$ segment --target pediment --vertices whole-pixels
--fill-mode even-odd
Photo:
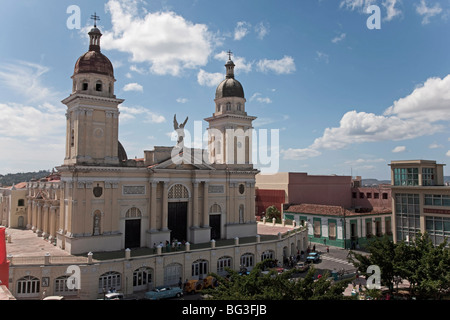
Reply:
[[[202,154],[194,153],[194,152],[189,154],[181,152],[177,156],[169,159],[159,164],[154,167],[156,169],[162,169],[185,170],[216,170],[209,163],[205,162],[201,155]]]

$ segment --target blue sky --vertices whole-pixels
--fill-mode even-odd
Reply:
[[[279,171],[296,171],[314,174],[360,175],[364,178],[390,179],[388,163],[392,160],[427,159],[447,164],[450,160],[450,41],[450,1],[410,0],[289,0],[280,1],[242,0],[237,1],[185,0],[115,0],[103,1],[20,0],[1,2],[0,18],[0,174],[53,168],[62,164],[64,157],[65,125],[65,106],[59,102],[71,93],[74,62],[89,48],[87,32],[93,24],[89,17],[95,12],[102,18],[98,25],[102,32],[102,52],[114,63],[116,80],[115,94],[126,101],[121,106],[119,137],[130,158],[143,157],[143,151],[152,149],[156,145],[174,145],[170,137],[174,113],[181,120],[189,116],[187,130],[193,131],[195,122],[213,115],[215,88],[225,75],[226,51],[231,50],[236,67],[236,77],[245,88],[247,114],[259,117],[253,124],[257,133],[264,129],[279,130]],[[364,11],[370,4],[381,8],[381,29],[368,29],[366,21],[372,16]],[[81,29],[69,29],[67,23],[72,14],[66,11],[71,4],[80,7]]]

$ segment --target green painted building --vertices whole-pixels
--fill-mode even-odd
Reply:
[[[348,249],[354,248],[364,248],[370,238],[383,236],[385,233],[392,238],[392,214],[390,209],[373,210],[368,212],[360,212],[349,210],[339,206],[334,206],[310,204],[302,204],[300,205],[292,205],[286,210],[284,210],[284,219],[295,221],[298,225],[308,226],[308,240],[311,246],[316,243]]]

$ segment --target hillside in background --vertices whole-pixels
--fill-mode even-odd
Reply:
[[[374,186],[382,184],[391,184],[391,181],[389,180],[368,179],[367,179],[362,179],[362,185],[365,186]],[[444,183],[450,183],[450,176],[444,176]]]
[[[13,184],[17,184],[21,182],[27,182],[33,179],[39,179],[47,176],[52,172],[45,170],[41,170],[37,172],[36,172],[19,173],[2,175],[0,173],[0,186],[12,186]]]

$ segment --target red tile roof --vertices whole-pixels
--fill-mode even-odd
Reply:
[[[334,216],[352,216],[371,215],[388,214],[392,211],[388,208],[376,208],[369,212],[355,212],[344,208],[340,206],[322,205],[312,204],[301,204],[299,205],[292,205],[284,212],[295,213],[312,214]]]

